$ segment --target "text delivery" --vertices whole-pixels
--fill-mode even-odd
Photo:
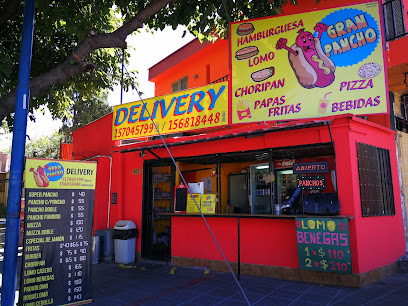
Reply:
[[[150,136],[157,135],[159,130],[161,134],[168,134],[172,133],[226,125],[228,116],[228,82],[221,82],[162,96],[120,105],[114,107],[112,127],[112,139],[115,140]]]

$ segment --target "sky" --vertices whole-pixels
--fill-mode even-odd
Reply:
[[[136,48],[132,53],[129,65],[127,69],[135,69],[139,71],[138,78],[140,85],[140,91],[145,94],[141,97],[144,99],[150,98],[154,96],[154,84],[148,81],[148,69],[189,42],[195,38],[188,31],[183,39],[184,27],[179,27],[175,30],[172,30],[169,26],[162,31],[157,32],[153,35],[144,31],[131,36],[127,40],[128,46]],[[120,104],[120,87],[109,96],[109,104],[113,106]],[[136,92],[124,92],[123,99],[123,103],[133,102],[140,99]]]
[[[127,38],[128,48],[131,53],[129,64],[125,67],[129,70],[138,70],[139,89],[143,94],[142,98],[146,99],[154,96],[154,84],[148,81],[148,69],[189,42],[195,37],[187,31],[183,38],[184,27],[179,27],[173,31],[170,26],[161,31],[158,31],[153,34],[149,33],[143,30]],[[28,120],[27,129],[27,135],[32,139],[51,134],[56,131],[61,127],[61,120],[52,120],[50,112],[45,107],[43,115],[40,111],[35,111],[36,123]],[[120,85],[108,96],[108,103],[113,106],[120,104]],[[11,145],[12,135],[0,135],[0,152],[5,150]],[[140,99],[137,92],[123,92],[123,103],[133,102]]]

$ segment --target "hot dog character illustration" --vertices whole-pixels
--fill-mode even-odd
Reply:
[[[322,23],[317,23],[313,30],[318,31],[318,37],[313,37],[312,33],[308,32],[303,29],[300,29],[296,38],[296,43],[289,47],[287,45],[287,38],[280,38],[276,45],[276,49],[286,49],[288,52],[289,61],[300,85],[305,88],[310,89],[316,87],[322,88],[331,85],[335,78],[335,66],[332,60],[323,52],[320,41],[323,32],[327,30],[328,26]]]
[[[38,187],[47,187],[49,184],[49,180],[45,172],[43,167],[39,166],[35,172],[34,168],[30,168],[30,172],[33,172],[35,182]]]

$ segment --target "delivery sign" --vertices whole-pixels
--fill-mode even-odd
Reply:
[[[375,1],[350,6],[309,12],[293,15],[272,17],[230,24],[230,32],[232,79],[232,123],[239,123],[274,120],[284,120],[330,116],[347,113],[352,113],[358,115],[388,112],[388,95],[384,56],[384,47],[379,3]]]
[[[174,93],[141,101],[132,102],[114,107],[113,116],[112,140],[115,140],[159,135],[154,125],[158,128],[161,134],[167,134],[213,127],[223,126],[228,124],[228,82],[223,82],[189,90]]]

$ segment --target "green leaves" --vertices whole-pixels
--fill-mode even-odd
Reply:
[[[90,35],[90,30],[94,29],[96,33],[112,33],[133,18],[149,4],[155,4],[159,0],[36,0],[36,10],[31,75],[32,79],[60,66],[68,60],[71,65],[78,65],[77,61],[69,59],[77,46]],[[151,16],[146,22],[149,29],[164,29],[168,24],[174,29],[179,25],[186,25],[188,30],[201,39],[212,40],[228,35],[229,22],[278,14],[286,0],[176,0],[170,2],[167,6]],[[117,56],[113,49],[106,48],[96,50],[83,60],[96,66],[92,73],[83,73],[72,78],[66,77],[64,83],[42,92],[30,101],[30,112],[43,105],[47,105],[54,117],[64,117],[68,114],[77,94],[85,100],[97,98],[101,93],[119,83],[121,79],[121,56]],[[23,17],[21,10],[0,26],[0,99],[5,96],[17,86],[21,34]],[[134,89],[137,85],[137,71],[131,71],[124,79],[125,90]],[[5,10],[8,1],[0,0],[0,17]],[[8,124],[12,123],[12,113],[7,118]]]
[[[68,112],[61,117],[63,125],[60,131],[65,135],[69,135],[73,131],[91,122],[96,120],[109,113],[112,112],[112,107],[108,105],[107,98],[107,93],[103,92],[89,98],[82,96],[75,92],[73,92],[73,99]]]
[[[54,159],[58,159],[59,157],[60,140],[63,136],[63,134],[58,132],[54,132],[53,134],[36,138],[31,140],[26,143],[25,156],[28,157],[34,157]]]

